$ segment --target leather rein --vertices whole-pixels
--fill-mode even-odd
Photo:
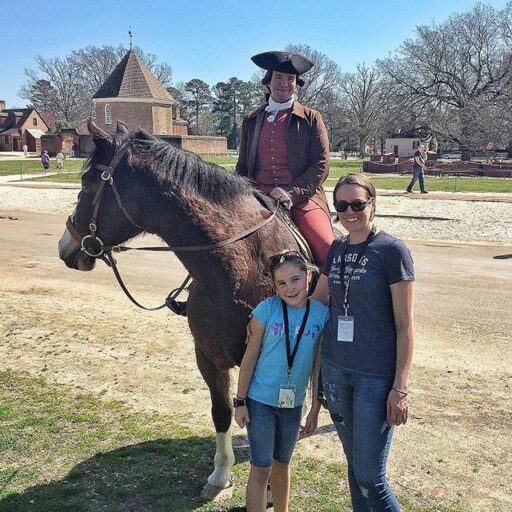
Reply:
[[[131,295],[123,281],[112,253],[119,253],[131,250],[184,252],[203,251],[211,251],[224,247],[247,237],[273,221],[279,209],[279,204],[274,212],[268,217],[259,223],[230,238],[213,244],[188,246],[144,247],[128,247],[123,245],[107,246],[97,235],[98,228],[97,219],[102,198],[107,184],[111,186],[119,208],[127,220],[136,227],[144,231],[143,227],[136,223],[124,206],[117,187],[114,181],[114,174],[121,160],[129,149],[129,145],[125,143],[119,149],[108,166],[101,164],[95,164],[96,168],[102,171],[100,184],[92,202],[93,212],[89,226],[89,234],[83,236],[76,227],[71,216],[66,220],[66,227],[75,240],[80,243],[80,250],[90,257],[104,261],[113,271],[120,286],[128,298],[138,307],[150,311],[160,310],[166,306],[173,310],[172,304],[183,290],[187,291],[192,279],[189,273],[180,287],[170,292],[164,303],[159,306],[151,308],[143,306]]]

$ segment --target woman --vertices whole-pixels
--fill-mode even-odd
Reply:
[[[252,179],[260,190],[277,200],[291,210],[292,218],[308,242],[317,263],[322,265],[334,237],[325,193],[322,185],[329,173],[329,143],[326,129],[321,116],[318,112],[302,105],[295,98],[296,87],[304,85],[301,75],[311,69],[313,63],[301,55],[272,51],[259,54],[252,57],[253,62],[267,71],[262,81],[269,91],[266,104],[249,114],[243,121],[239,157],[235,172]]]
[[[354,512],[371,511],[400,511],[399,505],[386,480],[386,464],[394,427],[406,423],[408,414],[408,383],[413,351],[413,292],[414,270],[410,252],[403,242],[373,226],[376,204],[376,191],[370,181],[363,174],[349,174],[338,181],[333,193],[334,205],[340,221],[349,234],[335,241],[330,248],[321,276],[312,297],[330,306],[330,316],[325,328],[322,358],[322,373],[324,390],[330,414],[342,443],[348,464],[348,475],[353,508]]]

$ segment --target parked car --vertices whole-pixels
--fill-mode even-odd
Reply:
[[[454,150],[455,151],[448,151],[441,154],[440,158],[443,159],[461,159],[462,155],[462,153],[463,152]]]

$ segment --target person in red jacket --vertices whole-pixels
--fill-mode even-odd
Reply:
[[[245,118],[242,125],[239,159],[235,172],[253,180],[257,188],[274,198],[291,211],[291,216],[310,245],[315,261],[321,266],[334,239],[328,206],[323,184],[329,173],[329,142],[326,128],[319,112],[302,105],[296,99],[296,88],[305,84],[301,76],[313,67],[313,63],[301,55],[271,50],[251,57],[254,63],[267,71],[261,82],[268,88],[266,103]]]

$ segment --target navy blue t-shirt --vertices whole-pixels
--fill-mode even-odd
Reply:
[[[328,277],[330,296],[330,316],[324,330],[323,359],[341,368],[362,373],[379,376],[394,376],[396,365],[396,334],[390,286],[399,281],[414,281],[414,266],[410,251],[404,243],[395,237],[381,231],[371,239],[359,264],[354,267],[356,258],[364,244],[347,245],[344,237],[333,241],[322,272]],[[354,317],[354,342],[338,341],[338,316],[344,316],[344,293],[343,280],[340,274],[342,268],[347,276],[352,272],[351,282],[349,290],[349,306],[348,315]],[[345,265],[341,262],[346,246]]]

